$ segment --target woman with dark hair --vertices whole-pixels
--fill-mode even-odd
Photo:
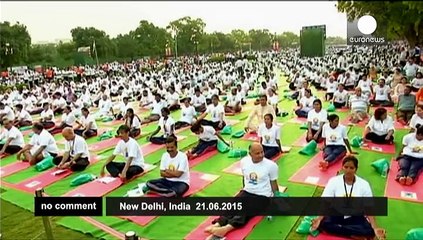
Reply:
[[[423,168],[423,126],[419,124],[415,127],[417,128],[416,132],[405,135],[403,139],[403,145],[400,151],[399,150],[400,155],[395,159],[399,161],[399,170],[396,179],[401,185],[405,185],[409,186],[416,182],[419,174]]]
[[[190,130],[199,137],[199,141],[198,143],[194,148],[187,152],[188,159],[190,160],[197,157],[202,154],[206,152],[209,148],[215,149],[219,140],[223,142],[228,146],[230,145],[225,141],[225,140],[213,127],[209,126],[203,126],[197,122],[197,123],[193,124]]]
[[[279,154],[283,152],[282,149],[280,141],[281,130],[280,127],[273,123],[273,115],[271,114],[267,114],[265,115],[264,116],[264,123],[260,124],[258,131],[259,142],[262,144],[265,158],[270,159],[271,159]]]
[[[170,116],[170,110],[166,107],[165,107],[161,109],[161,116],[162,116],[159,120],[157,129],[147,138],[147,140],[155,144],[165,144],[168,137],[172,137],[176,138],[175,133],[175,123],[174,119]],[[163,130],[163,135],[159,137],[155,137],[155,135],[161,130]]]
[[[223,105],[219,104],[219,99],[218,95],[213,95],[212,98],[212,104],[209,105],[204,113],[199,116],[197,121],[201,123],[201,125],[211,126],[217,130],[219,130],[223,129],[226,125],[225,121],[224,120],[225,113]],[[211,120],[207,120],[203,119],[209,114],[211,114]]]
[[[304,89],[304,95],[299,101],[299,106],[297,110],[295,110],[295,114],[300,118],[307,118],[309,112],[312,110],[313,106],[313,102],[315,99],[311,94],[311,90],[309,89]]]
[[[394,126],[394,122],[391,116],[388,116],[386,108],[377,108],[374,113],[370,120],[366,126],[364,133],[364,141],[370,141],[377,144],[393,144],[394,137],[393,136],[395,130]]]
[[[181,108],[181,118],[175,124],[175,130],[189,126],[195,121],[196,117],[196,111],[194,107],[190,104],[191,100],[190,97],[188,97],[184,99],[184,103]]]
[[[323,144],[323,160],[319,164],[319,168],[322,170],[326,170],[327,168],[338,160],[343,158],[347,154],[347,149],[352,154],[356,153],[352,151],[348,140],[347,129],[345,126],[339,124],[339,116],[335,114],[328,115],[328,123],[324,124],[322,131],[322,138],[324,139]]]
[[[135,138],[141,134],[141,119],[135,114],[133,109],[132,108],[128,108],[126,112],[125,121],[125,125],[129,127],[130,128],[129,135],[130,137]]]
[[[315,99],[313,102],[313,108],[308,114],[307,120],[308,124],[308,129],[306,138],[307,142],[314,140],[317,142],[321,142],[322,140],[322,129],[323,125],[327,122],[328,115],[326,110],[322,108],[322,103],[320,99]]]
[[[416,75],[416,77],[411,81],[411,85],[414,92],[416,92],[423,87],[423,74],[421,72],[417,72]]]
[[[311,231],[317,230],[317,229],[328,234],[355,239],[373,239],[376,235],[380,238],[384,238],[384,233],[383,229],[379,229],[376,224],[374,216],[319,216],[313,220],[312,224]],[[356,175],[358,167],[358,161],[356,157],[351,155],[343,158],[342,166],[343,174],[331,178],[327,184],[323,192],[322,197],[345,197],[349,198],[356,197],[371,197],[373,196],[370,184],[362,178]]]
[[[415,132],[417,128],[418,125],[422,125],[423,127],[423,105],[417,105],[416,108],[416,113],[412,115],[409,125],[410,129],[411,128],[410,132]]]

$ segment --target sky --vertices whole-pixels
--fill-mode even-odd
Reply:
[[[216,31],[227,33],[234,29],[246,30],[264,28],[274,32],[281,33],[285,31],[291,31],[298,34],[303,26],[318,25],[326,25],[327,36],[340,36],[345,38],[347,23],[346,14],[338,12],[335,6],[336,1],[308,2],[289,2],[285,1],[275,2],[231,2],[227,1],[207,2],[185,2],[181,1],[161,2],[134,1],[130,2],[113,1],[105,2],[88,2],[84,1],[74,2],[51,2],[27,1],[21,2],[7,1],[0,1],[1,21],[8,21],[12,23],[19,22],[26,25],[33,43],[42,42],[52,42],[71,38],[70,29],[77,27],[94,27],[104,31],[111,37],[115,37],[119,34],[125,34],[136,28],[141,20],[147,20],[160,27],[166,27],[172,21],[187,16],[202,18],[206,25],[205,31],[210,33]]]

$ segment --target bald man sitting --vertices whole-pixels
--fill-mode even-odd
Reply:
[[[249,156],[245,156],[240,163],[243,176],[243,189],[238,193],[236,197],[249,197],[264,198],[276,196],[278,192],[278,186],[277,182],[278,176],[278,166],[272,161],[264,157],[264,153],[262,145],[256,142],[250,146],[249,152]],[[214,239],[217,237],[222,238],[234,229],[241,228],[247,224],[254,216],[222,216],[212,221],[212,225],[206,227],[205,231],[211,234],[209,240]]]
[[[67,127],[63,129],[62,134],[66,141],[65,146],[65,152],[63,156],[58,156],[54,158],[53,163],[60,169],[69,169],[73,171],[82,171],[90,164],[89,158],[89,154],[88,145],[83,137],[76,135],[71,127]]]

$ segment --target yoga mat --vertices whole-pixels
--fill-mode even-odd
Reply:
[[[393,144],[377,144],[370,142],[366,142],[367,146],[362,146],[361,148],[364,150],[373,151],[381,153],[390,154],[395,154],[395,145]]]
[[[230,174],[242,176],[241,166],[240,165],[240,161],[237,161],[228,167],[222,170],[224,172]],[[283,155],[281,154],[278,155],[273,158],[269,160],[271,160],[275,162],[280,159],[280,157]]]
[[[385,190],[385,195],[389,198],[407,201],[418,202],[423,203],[423,178],[419,177],[417,182],[410,186],[404,186],[399,184],[395,179],[398,172],[399,166],[399,162],[392,159],[391,164],[391,168],[388,173],[387,182]]]
[[[288,121],[288,122],[293,123],[302,124],[307,123],[307,118],[303,118],[295,117],[289,120]]]
[[[369,120],[368,118],[364,119],[358,123],[356,124],[350,122],[350,118],[348,117],[340,121],[341,124],[345,126],[352,126],[365,127],[367,124]]]
[[[195,172],[190,172],[190,186],[189,190],[185,193],[183,197],[188,197],[200,191],[219,178],[219,176],[197,172],[193,171]],[[127,219],[139,225],[144,226],[151,222],[153,220],[159,216],[124,216],[123,219]],[[160,195],[154,194],[147,194],[146,197],[157,197]]]
[[[230,232],[225,236],[225,240],[241,240],[246,238],[247,236],[253,229],[263,218],[263,216],[257,216],[248,221],[248,222],[244,227],[234,230]],[[195,229],[187,235],[184,239],[187,240],[199,240],[206,239],[209,235],[210,237],[210,233],[208,233],[204,232],[204,229],[210,225],[212,225],[212,221],[217,218],[219,217],[215,216],[211,216],[213,217],[209,217],[203,222]]]
[[[113,137],[113,138],[101,141],[98,142],[94,144],[90,144],[88,147],[89,150],[94,152],[104,150],[111,148],[112,148],[118,144],[118,142],[122,139],[115,137]]]
[[[25,180],[15,185],[14,184],[14,188],[30,193],[32,193],[38,188],[43,188],[55,182],[59,181],[72,174],[73,173],[70,169],[62,170],[59,169],[55,167],[51,169],[46,171],[41,174]],[[90,159],[90,166],[100,160],[100,156],[91,156]]]
[[[4,154],[0,154],[0,159],[3,159],[9,156],[9,154],[7,153],[2,153]]]
[[[102,125],[107,126],[118,126],[125,123],[124,122],[123,120],[112,120],[114,121],[106,122],[102,122]]]
[[[405,129],[409,129],[411,128],[407,125],[404,125],[398,122],[399,121],[394,121],[394,127],[396,130]]]
[[[192,168],[201,163],[207,160],[217,154],[218,154],[218,152],[215,148],[214,150],[203,153],[199,156],[191,160],[189,160],[189,164],[190,168]]]
[[[159,149],[165,148],[165,144],[158,144],[148,143],[142,146],[141,145],[142,152],[144,155],[144,156],[156,151],[161,150]],[[177,136],[178,142],[186,138],[186,136]]]
[[[333,165],[329,166],[326,171],[321,171],[319,168],[319,163],[323,157],[323,152],[320,152],[311,159],[300,169],[292,176],[289,179],[289,181],[303,184],[316,185],[321,187],[325,187],[330,178],[336,176],[339,170],[341,170],[342,165],[342,161],[336,161]]]
[[[252,133],[248,132],[250,133],[246,133],[241,139],[249,141],[258,141],[259,139],[258,134],[256,133]]]
[[[298,147],[304,147],[309,143],[306,140],[307,132],[306,132],[300,136],[297,141],[296,141],[291,145]],[[317,144],[318,148],[321,148],[323,146],[323,142],[321,142]]]
[[[120,178],[113,178],[109,176],[108,177],[100,178],[80,186],[72,190],[64,195],[65,196],[69,196],[90,197],[98,197],[103,196],[117,188],[123,184],[123,183]],[[145,165],[145,171],[139,175],[131,179],[130,181],[132,181],[137,178],[154,169],[157,166],[146,164]],[[103,180],[107,180],[107,183],[102,182]]]
[[[314,237],[310,235],[308,235],[307,240],[348,240],[351,238],[347,238],[334,236],[324,233],[321,232],[320,234],[315,237]]]
[[[5,177],[20,171],[26,169],[30,167],[30,166],[29,162],[17,161],[16,162],[8,165],[4,167],[0,167],[0,175],[1,177]]]
[[[108,131],[112,131],[113,129],[114,128],[105,127],[107,128],[103,128],[100,130],[99,128],[98,133],[98,135],[94,137],[92,137],[88,139],[86,139],[87,143],[90,146],[91,145],[89,141],[92,139],[96,139],[94,138],[97,137]],[[62,138],[62,139],[56,141],[57,143],[58,144],[62,144],[63,146],[66,142],[66,139]],[[97,144],[97,141],[96,142]]]

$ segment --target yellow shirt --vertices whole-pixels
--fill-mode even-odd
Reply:
[[[248,127],[253,119],[257,119],[258,120],[258,124],[260,124],[264,122],[264,116],[267,114],[272,114],[275,121],[276,117],[276,116],[274,108],[270,105],[267,104],[267,105],[263,107],[263,106],[260,105],[256,106],[250,114],[246,122],[246,125],[244,126]]]

